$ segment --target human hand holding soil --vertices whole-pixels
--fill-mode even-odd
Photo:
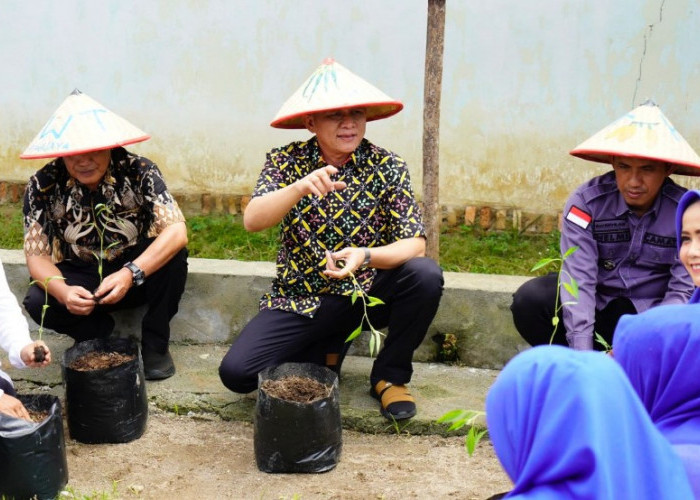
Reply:
[[[96,289],[94,294],[95,302],[99,304],[114,304],[122,300],[132,285],[132,273],[127,269],[123,268],[104,278],[100,286]]]
[[[30,367],[44,367],[51,363],[51,352],[47,345],[42,340],[37,340],[23,347],[20,353],[20,357],[25,364]]]

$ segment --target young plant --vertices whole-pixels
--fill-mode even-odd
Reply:
[[[105,252],[114,246],[118,244],[118,241],[113,242],[106,247],[104,247],[105,240],[106,222],[99,224],[98,219],[105,219],[107,222],[112,216],[112,211],[104,202],[93,206],[93,214],[94,220],[92,224],[99,236],[100,246],[99,254],[95,252],[92,252],[96,259],[98,266],[99,282],[102,283],[103,279],[103,264],[105,257]]]
[[[550,339],[550,344],[553,342],[559,321],[559,311],[566,305],[576,304],[578,300],[578,284],[574,277],[562,268],[566,259],[575,252],[579,247],[573,246],[566,251],[561,257],[551,258],[546,258],[539,261],[531,270],[532,273],[552,263],[557,263],[558,268],[557,277],[557,287],[554,313],[552,320],[553,330]],[[560,301],[560,291],[562,285],[575,300],[563,302]],[[563,277],[567,281],[562,281]]]
[[[46,312],[49,307],[48,302],[48,286],[50,282],[55,279],[60,279],[64,280],[66,279],[62,276],[53,275],[48,277],[42,281],[37,280],[33,280],[30,282],[30,286],[41,283],[43,287],[45,295],[45,301],[42,307],[41,316],[38,333],[38,340],[42,340],[44,328],[43,326]],[[35,346],[34,353],[35,360],[37,363],[44,361],[46,352],[43,346]]]
[[[613,352],[612,346],[606,341],[604,337],[597,332],[595,332],[595,341],[599,343],[603,348],[603,352],[607,354],[611,354],[612,356],[612,350]]]
[[[362,302],[363,308],[363,316],[359,326],[347,337],[346,342],[350,342],[361,334],[363,330],[363,324],[366,323],[370,330],[369,348],[371,357],[375,357],[379,351],[384,334],[375,328],[369,320],[367,309],[378,305],[383,305],[384,303],[381,299],[368,295],[362,288],[358,282],[354,274],[350,273],[354,289],[351,298],[353,306],[359,297]]]
[[[451,423],[448,432],[460,429],[468,424],[470,427],[465,438],[465,448],[469,456],[472,457],[476,447],[481,440],[487,433],[487,429],[477,429],[475,422],[479,416],[485,415],[484,412],[472,410],[452,410],[441,416],[437,421],[439,423]]]

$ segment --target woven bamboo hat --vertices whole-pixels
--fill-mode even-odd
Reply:
[[[670,163],[676,166],[675,174],[700,176],[700,157],[683,138],[654,102],[650,100],[618,119],[570,151],[570,154],[587,160],[605,163],[612,163],[612,157],[619,156],[642,158]]]
[[[303,117],[308,114],[324,111],[348,108],[366,108],[366,117],[367,121],[377,120],[391,116],[402,110],[403,104],[399,101],[393,99],[331,58],[327,58],[283,105],[271,123],[271,127],[291,129],[305,128]]]
[[[74,155],[94,151],[114,148],[147,140],[150,136],[124,119],[112,112],[96,101],[75,89],[64,101],[21,155],[22,159],[50,158]]]

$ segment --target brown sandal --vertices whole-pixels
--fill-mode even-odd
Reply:
[[[397,385],[381,380],[374,387],[370,389],[370,394],[381,403],[380,413],[386,418],[392,420],[402,420],[410,418],[416,415],[416,409],[415,400],[411,395],[405,385]]]

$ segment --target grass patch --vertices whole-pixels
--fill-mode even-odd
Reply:
[[[544,257],[559,256],[559,242],[560,234],[557,230],[549,234],[521,234],[515,230],[499,232],[487,231],[474,227],[463,226],[443,230],[440,237],[440,266],[447,271],[511,275],[530,275],[532,267]]]
[[[559,256],[559,232],[539,235],[521,234],[516,231],[490,232],[473,227],[462,226],[443,230],[440,237],[440,263],[444,271],[531,276],[530,269],[543,258]],[[274,227],[257,233],[249,233],[244,229],[241,216],[216,214],[209,216],[192,216],[187,219],[189,244],[188,249],[191,257],[253,261],[275,261],[278,245],[278,228]],[[0,248],[21,249],[23,235],[21,209],[20,204],[3,204],[0,209],[5,224],[0,225]]]
[[[0,216],[3,222],[0,226],[0,248],[7,249],[19,249],[23,248],[23,226],[21,205],[17,204],[0,204]]]

